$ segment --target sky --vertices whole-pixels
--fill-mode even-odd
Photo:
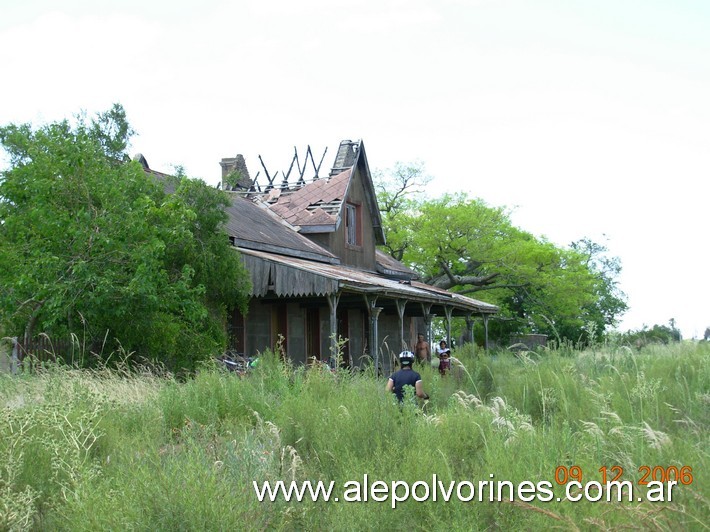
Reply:
[[[710,3],[706,0],[313,0],[286,1],[246,0],[188,2],[179,0],[4,0],[0,6],[0,123],[47,123],[87,112],[90,116],[121,103],[135,132],[130,153],[142,153],[152,169],[170,173],[178,164],[190,175],[215,185],[221,177],[220,159],[243,153],[252,176],[261,169],[260,155],[270,173],[287,170],[296,147],[302,157],[309,145],[318,161],[327,147],[322,169],[331,167],[340,139],[362,139],[372,171],[391,169],[396,162],[422,162],[432,179],[426,192],[432,197],[457,190],[510,209],[513,225],[563,246],[585,237],[603,244],[623,263],[619,281],[630,308],[617,327],[623,331],[675,322],[685,338],[701,337],[710,324],[707,207],[710,195]]]

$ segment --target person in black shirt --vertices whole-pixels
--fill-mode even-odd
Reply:
[[[415,358],[413,353],[409,351],[403,351],[399,356],[399,360],[401,368],[390,376],[386,386],[386,391],[394,393],[401,403],[404,397],[404,386],[410,386],[414,387],[416,396],[426,400],[430,397],[423,391],[423,386],[420,374],[411,368]]]

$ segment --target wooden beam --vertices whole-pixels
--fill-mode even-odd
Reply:
[[[407,300],[397,299],[396,303],[399,319],[400,345],[400,351],[408,350],[408,346],[405,342],[404,337],[404,328],[403,319]]]
[[[425,329],[426,339],[430,346],[432,345],[431,322],[431,313],[432,304],[428,303],[421,303],[421,306],[425,323]]]
[[[380,370],[380,366],[378,326],[378,319],[381,309],[380,307],[372,307],[370,315],[370,322],[371,349],[374,350],[374,361],[375,375],[379,375]]]
[[[447,345],[450,349],[452,345],[451,340],[451,326],[452,312],[452,308],[446,305],[444,308],[446,323]]]
[[[489,319],[488,315],[484,314],[483,313],[484,331],[484,348],[487,352],[489,348],[488,327],[488,319]]]
[[[337,342],[338,342],[337,335],[337,309],[340,296],[340,292],[326,295],[330,311],[330,357],[334,364],[332,367],[337,367],[338,363]]]
[[[278,170],[273,177],[271,177],[265,165],[261,156],[260,154],[258,157],[260,161],[266,175],[267,176],[268,184],[265,188],[266,192],[267,191],[273,188],[273,182],[278,174]]]
[[[313,162],[315,170],[316,177],[317,179],[322,164],[325,156],[327,152],[327,145],[320,160],[320,161],[317,167],[315,167],[315,162],[314,162],[312,154],[311,153],[311,158]]]

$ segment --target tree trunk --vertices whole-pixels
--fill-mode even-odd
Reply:
[[[39,316],[39,313],[43,306],[45,302],[41,301],[42,302],[37,302],[25,328],[23,340],[23,347],[21,355],[23,359],[26,352],[26,349],[29,344],[32,337],[35,326]]]

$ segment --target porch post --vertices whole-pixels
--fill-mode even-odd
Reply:
[[[425,323],[426,339],[431,348],[432,344],[431,321],[431,316],[430,312],[431,310],[432,304],[421,303],[422,310]],[[433,348],[432,351],[433,354]]]
[[[484,330],[485,335],[484,338],[484,348],[486,351],[489,349],[488,330],[488,316],[485,314],[483,314]]]
[[[370,314],[371,322],[370,326],[371,336],[371,349],[374,350],[374,355],[375,375],[379,375],[380,364],[378,330],[378,319],[379,315],[382,310],[382,307],[373,307]]]
[[[448,306],[444,307],[446,322],[447,345],[450,349],[452,348],[451,337],[451,323],[453,308]]]
[[[400,341],[401,342],[400,351],[409,349],[405,342],[404,335],[404,329],[403,320],[405,309],[407,302],[406,300],[397,299],[396,304],[399,317],[399,321]]]
[[[376,366],[376,352],[375,345],[373,342],[373,328],[372,324],[374,310],[376,307],[377,296],[373,295],[363,294],[366,305],[368,316],[370,320],[370,332],[368,340],[369,344],[369,353],[374,365]]]
[[[330,311],[330,358],[334,363],[336,368],[339,362],[337,355],[337,308],[340,296],[340,293],[332,293],[326,295]]]

